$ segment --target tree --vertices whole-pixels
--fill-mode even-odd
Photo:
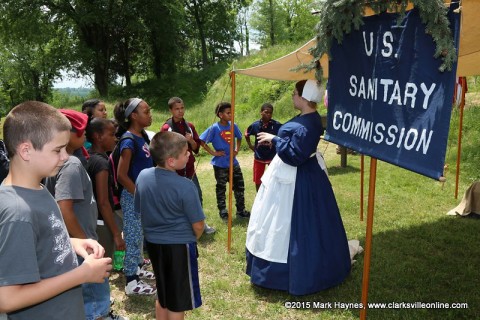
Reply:
[[[238,38],[237,40],[239,44],[240,50],[240,55],[250,55],[250,47],[249,43],[250,39],[250,33],[248,24],[250,13],[250,7],[243,7],[239,12],[237,18],[238,34]]]
[[[151,58],[150,62],[153,73],[158,80],[165,75],[175,73],[177,69],[177,63],[182,62],[184,42],[184,34],[182,31],[185,25],[186,15],[183,1],[156,1],[144,0],[140,9],[140,16],[142,16],[144,21],[146,32],[145,42],[148,46]]]
[[[264,47],[271,46],[280,43],[297,42],[313,38],[315,34],[314,28],[318,18],[311,14],[312,8],[314,4],[314,0],[260,0],[253,4],[254,7],[250,22],[253,28],[258,31],[259,35],[256,40]]]
[[[250,4],[248,0],[237,0],[233,1],[223,0],[185,0],[185,6],[188,20],[186,32],[190,39],[194,39],[190,45],[194,48],[200,47],[201,57],[201,66],[206,66],[212,62],[221,61],[229,57],[235,56],[234,40],[238,38],[236,21],[236,17],[240,9]]]
[[[58,22],[50,17],[47,11],[41,8],[34,8],[30,7],[24,8],[13,6],[0,6],[0,15],[4,18],[0,19],[0,68],[2,76],[0,80],[0,89],[3,102],[11,107],[25,100],[32,100],[45,101],[50,97],[53,81],[60,75],[60,69],[67,67],[69,63],[67,51],[71,44],[68,34],[65,29],[59,27]]]

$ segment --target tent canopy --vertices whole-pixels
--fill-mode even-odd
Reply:
[[[457,76],[470,76],[480,74],[480,29],[477,24],[477,20],[480,16],[480,0],[463,0],[461,9],[462,11],[462,18],[460,34],[459,54],[457,72]],[[250,68],[233,70],[236,74],[243,74],[256,77],[274,80],[290,80],[315,79],[315,74],[314,69],[306,74],[302,69],[296,72],[291,70],[303,63],[309,63],[313,60],[313,56],[309,54],[309,49],[316,45],[316,38],[314,38],[291,53],[273,61]],[[328,79],[328,57],[325,53],[320,60],[321,65],[323,69],[324,77]],[[366,15],[370,15],[374,12],[369,11]]]

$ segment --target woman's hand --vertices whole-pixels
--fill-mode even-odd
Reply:
[[[257,134],[258,142],[258,143],[271,142],[275,135],[268,133],[265,132],[261,132]]]

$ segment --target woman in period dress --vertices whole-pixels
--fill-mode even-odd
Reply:
[[[295,108],[301,113],[283,125],[276,136],[266,133],[259,133],[259,142],[270,142],[276,147],[277,155],[262,178],[262,184],[255,199],[247,232],[246,251],[247,265],[246,272],[251,278],[252,283],[262,287],[286,291],[293,295],[302,295],[311,294],[339,284],[343,281],[350,272],[351,264],[348,244],[343,224],[323,159],[316,151],[320,138],[324,130],[321,123],[321,118],[316,109],[317,103],[323,97],[315,80],[304,80],[296,83],[292,99]]]

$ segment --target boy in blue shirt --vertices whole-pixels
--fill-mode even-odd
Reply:
[[[148,168],[141,171],[137,178],[134,199],[135,212],[141,213],[142,224],[148,253],[151,260],[155,276],[157,289],[156,312],[156,319],[183,319],[185,311],[199,307],[202,303],[200,293],[197,258],[198,254],[196,240],[203,234],[205,218],[195,184],[189,179],[179,176],[176,171],[184,168],[189,158],[187,139],[179,133],[166,131],[157,133],[153,138],[150,145],[150,153],[157,166],[153,168]]]
[[[230,134],[231,104],[227,102],[220,102],[216,108],[216,114],[221,120],[214,124],[204,131],[200,136],[201,144],[209,154],[213,156],[211,163],[213,165],[216,182],[216,190],[217,206],[219,210],[220,217],[225,220],[228,218],[228,212],[226,208],[226,184],[229,179],[230,149],[230,142],[232,138]],[[245,210],[244,187],[244,181],[242,172],[239,163],[235,157],[238,153],[241,144],[242,134],[237,125],[235,123],[234,128],[234,140],[236,137],[236,145],[234,149],[233,170],[233,189],[236,202],[237,216],[241,218],[250,218],[250,212]],[[209,147],[207,143],[212,143],[214,150]]]
[[[267,132],[276,136],[281,125],[281,123],[273,119],[272,120],[273,110],[273,106],[269,103],[264,103],[261,107],[261,119],[251,124],[245,132],[245,136],[247,143],[252,151],[254,151],[253,180],[256,185],[256,190],[258,191],[261,184],[261,177],[262,177],[266,167],[272,161],[276,154],[276,149],[271,142],[267,142],[259,143],[258,141],[257,134],[261,132]],[[254,145],[253,146],[250,140],[251,135],[255,137]]]

